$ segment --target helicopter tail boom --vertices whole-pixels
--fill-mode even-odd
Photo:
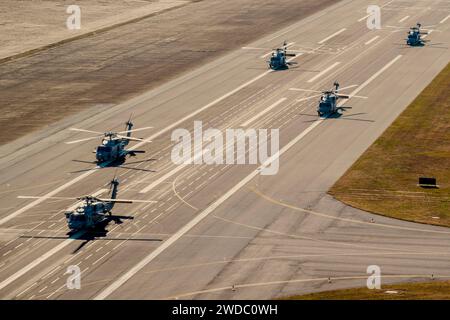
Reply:
[[[145,151],[143,150],[126,150],[127,154],[129,154],[131,156],[136,156],[136,154],[141,153],[145,153]]]

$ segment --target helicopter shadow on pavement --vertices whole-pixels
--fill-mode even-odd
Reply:
[[[432,43],[431,40],[424,40],[425,43],[413,45],[409,45],[402,43],[395,43],[393,44],[399,47],[397,48],[402,50],[405,49],[419,49],[424,47],[428,48],[441,49],[449,49],[449,47],[445,47],[440,45],[445,45],[445,43]]]
[[[297,62],[293,63],[291,61],[292,65],[291,66],[283,68],[279,68],[271,71],[273,71],[273,72],[292,71],[301,72],[305,72],[318,73],[321,71],[319,70],[315,70],[305,69],[301,68],[299,64]],[[261,70],[265,71],[266,70],[270,70],[270,68],[258,67],[248,67],[245,69],[250,70]]]
[[[33,236],[23,235],[19,238],[46,239],[66,240],[70,239],[80,241],[82,241],[76,249],[71,253],[74,254],[79,251],[91,241],[107,240],[120,241],[130,241],[159,242],[163,239],[151,238],[143,238],[121,237],[117,237],[111,238],[107,237],[108,233],[107,227],[110,222],[113,221],[117,224],[122,224],[124,219],[132,220],[135,217],[127,216],[119,216],[115,215],[110,217],[106,220],[100,223],[94,228],[88,230],[78,231],[74,231],[72,230],[66,233],[67,236]]]
[[[125,166],[126,159],[125,158],[118,160],[117,160],[113,162],[109,162],[99,163],[96,161],[92,161],[78,160],[76,159],[71,161],[78,162],[82,163],[93,164],[97,166],[93,168],[84,169],[70,172],[71,173],[77,173],[84,172],[92,170],[97,170],[107,168],[121,168],[139,171],[148,172],[156,172],[155,170],[145,169],[133,167]],[[137,164],[145,162],[156,161],[157,159],[148,159],[130,162],[126,164],[129,165]]]
[[[375,122],[375,120],[368,119],[354,118],[351,117],[355,116],[364,115],[368,113],[361,113],[363,112],[358,113],[346,114],[343,113],[338,111],[325,117],[321,117],[320,119],[327,120],[338,120],[336,119],[343,120],[359,121],[364,122]],[[318,114],[310,114],[300,113],[297,115],[313,117],[316,119],[308,120],[303,121],[305,122],[314,122],[318,120],[319,119],[317,115]],[[343,109],[348,109],[351,107],[347,107]]]

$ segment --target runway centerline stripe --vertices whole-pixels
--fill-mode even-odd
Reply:
[[[67,246],[80,237],[85,233],[83,232],[77,232],[71,239],[67,239],[35,260],[23,268],[6,279],[0,283],[0,290],[1,290],[26,273],[36,266]]]
[[[376,36],[365,43],[365,45],[369,45],[370,44],[379,38],[381,36],[377,35],[379,36]]]
[[[372,15],[370,14],[367,15],[359,19],[358,18],[358,22],[360,22],[366,19]],[[388,2],[382,6],[380,7],[383,8],[387,6],[394,1],[396,0],[392,0]]]
[[[260,167],[253,171],[227,192],[221,197],[200,213],[193,219],[169,238],[132,268],[124,274],[96,296],[95,295],[94,300],[101,300],[105,299],[109,296],[143,268],[157,257],[189,231],[223,203],[260,173],[260,169],[261,169],[269,165],[273,160],[278,158],[292,147],[327,118],[322,118],[313,122],[313,123],[274,155],[273,155],[263,163]],[[367,80],[363,84],[353,91],[352,95],[354,95],[367,86],[403,56],[399,55],[396,57]]]
[[[335,63],[331,65],[327,68],[323,70],[319,73],[309,80],[306,82],[310,83],[314,82],[316,80],[327,73],[334,68],[340,64],[342,62],[335,62]]]
[[[172,176],[176,173],[183,169],[183,168],[187,166],[187,164],[183,164],[176,167],[146,187],[142,189],[139,193],[146,193],[150,190],[154,188],[164,181]],[[195,155],[191,162],[195,162],[195,160],[202,157],[204,153],[208,151],[206,148],[205,150],[201,150],[197,153],[198,152],[195,152],[196,156]],[[297,55],[297,56],[290,59],[287,61],[291,61],[300,55]],[[262,75],[264,75],[271,71],[267,71],[267,72]]]
[[[446,16],[442,21],[441,19],[440,24],[442,24],[446,22],[450,17],[450,15]]]
[[[322,40],[318,42],[318,44],[322,44],[338,35],[343,32],[347,30],[346,28],[342,28],[342,29],[329,36]]]
[[[255,82],[265,76],[273,70],[268,70],[229,92],[218,98],[210,103],[199,109],[189,114],[184,117],[149,137],[144,140],[152,140],[177,126],[188,119],[194,116],[211,107],[232,95],[244,88]],[[27,205],[5,217],[0,220],[0,226],[4,224],[10,220],[41,203],[45,200],[45,197],[51,197],[64,190],[87,177],[97,170],[92,170],[86,172],[52,191],[47,193],[41,199],[37,199]],[[146,142],[141,142],[130,148],[131,151],[141,146]],[[95,169],[99,168],[98,165]]]
[[[280,104],[286,100],[288,99],[286,98],[285,97],[280,99],[265,109],[251,118],[241,125],[242,127],[246,126],[251,123],[255,120],[259,118],[261,116],[265,114]]]

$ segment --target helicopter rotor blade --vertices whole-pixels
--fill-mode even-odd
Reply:
[[[389,25],[385,26],[386,28],[401,29],[411,29],[411,27],[406,27],[394,26]]]
[[[119,134],[127,134],[125,133],[140,131],[150,129],[154,127],[149,126],[151,127],[145,127],[136,129],[121,131],[115,133]]]
[[[135,141],[137,141],[150,143],[153,141],[147,140],[136,138],[130,137],[119,135],[117,135],[118,138],[130,140]]]
[[[314,98],[320,97],[323,95],[321,94],[319,95],[315,95],[299,99],[295,100],[298,102],[304,101]]]
[[[99,136],[97,136],[91,137],[77,140],[69,141],[70,142],[65,142],[65,144],[72,144],[86,141],[100,138],[104,136],[103,134]]]
[[[288,90],[295,91],[310,92],[321,93],[321,91],[314,90],[308,89],[295,88],[291,88]]]
[[[96,131],[89,130],[83,129],[73,128],[69,128],[70,131],[73,131],[84,132],[98,134],[103,134],[103,133]]]
[[[351,85],[346,87],[340,88],[339,87],[339,91],[345,90],[348,89],[359,86],[357,85]]]
[[[366,96],[350,95],[346,95],[348,96],[346,97],[353,98],[368,99],[368,97]]]
[[[266,48],[254,47],[242,47],[242,49],[247,50],[271,50],[270,48]]]
[[[53,197],[35,196],[17,196],[17,198],[24,199],[47,199],[64,200],[75,200],[79,198],[74,197]]]
[[[106,202],[126,203],[155,203],[158,201],[150,200],[137,200],[119,199],[110,199],[98,198],[99,201]]]

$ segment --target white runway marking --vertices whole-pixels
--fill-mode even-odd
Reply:
[[[316,127],[323,122],[327,118],[322,118],[312,123],[311,125],[286,145],[278,152],[266,161],[257,169],[253,171],[227,192],[217,200],[200,213],[192,220],[174,234],[127,272],[124,274],[96,296],[95,295],[94,300],[101,300],[105,299],[109,296],[143,268],[157,257],[189,231],[223,203],[260,173],[260,169],[270,164],[275,159],[279,157],[290,149]],[[402,55],[399,55],[372,76],[354,91],[350,95],[354,95],[364,88],[402,57]]]
[[[244,127],[251,123],[255,120],[259,118],[261,116],[265,114],[280,104],[286,100],[288,99],[286,98],[282,98],[280,99],[265,109],[251,118],[241,125],[243,127]]]
[[[310,83],[314,82],[316,80],[327,73],[334,68],[340,64],[340,62],[336,62],[327,68],[323,70],[319,73],[309,80],[306,82]]]
[[[287,151],[323,121],[325,119],[320,119],[311,124],[310,126],[294,139],[291,141],[277,153],[269,158],[265,163],[248,175],[221,197],[199,214],[192,220],[179,230],[162,244],[136,265],[109,286],[93,299],[98,300],[103,300],[116,290],[138,272],[148,264],[189,231],[224,202],[229,199],[232,195],[255,177],[260,174],[260,168],[267,166],[277,157],[281,156],[285,152]]]
[[[190,164],[182,164],[177,166],[173,169],[165,174],[161,177],[146,187],[142,189],[139,193],[146,193],[151,190],[155,188],[158,185],[189,165]],[[195,156],[193,157],[192,161],[194,164],[194,161],[201,158],[208,150],[205,148],[202,152],[197,152]],[[193,181],[189,184],[191,184],[195,181]]]
[[[183,122],[196,115],[209,108],[232,95],[260,79],[270,73],[273,70],[268,70],[231,91],[216,99],[210,103],[201,108],[200,108],[168,126],[156,133],[144,140],[152,140],[177,126]],[[44,201],[46,197],[51,197],[64,190],[87,177],[97,170],[92,170],[86,172],[43,196],[45,198],[38,199],[25,206],[0,220],[0,226],[19,215],[28,210],[34,207]],[[138,148],[146,142],[140,142],[129,149],[133,150]]]
[[[369,14],[365,16],[359,19],[358,18],[358,22],[360,22],[366,19],[371,15]]]
[[[12,275],[0,283],[0,290],[4,288],[23,275],[50,257],[70,244],[83,234],[84,233],[80,232],[76,234],[75,234],[73,239],[68,239],[64,241],[38,258]]]
[[[371,14],[369,14],[365,16],[359,19],[358,18],[358,22],[360,22],[367,19],[367,18],[371,16]],[[396,0],[392,0],[388,2],[382,6],[380,7],[383,8],[387,6],[391,3],[395,1]]]
[[[271,55],[273,51],[271,51],[259,57],[261,58],[265,58],[270,55]],[[294,44],[294,42],[291,42],[286,45],[286,46],[290,46]]]
[[[284,284],[295,283],[318,282],[325,282],[331,280],[336,281],[341,280],[359,280],[357,279],[366,280],[368,275],[363,275],[361,276],[350,276],[332,277],[329,279],[328,277],[322,278],[296,279],[285,280],[264,282],[243,284],[234,286],[235,289],[244,288],[256,287],[263,286],[270,286]],[[164,298],[163,300],[185,298],[189,296],[222,291],[231,290],[230,285],[225,287],[221,287],[209,289],[202,290],[186,293],[181,294],[174,296]],[[429,279],[431,275],[425,274],[418,274],[416,275],[383,275],[383,278],[396,279]],[[435,278],[444,279],[450,278],[450,275],[436,275]]]
[[[442,24],[446,22],[450,17],[450,15],[448,15],[448,16],[444,18],[444,19],[440,21],[440,24]]]
[[[318,42],[318,44],[322,44],[338,35],[347,30],[348,29],[344,28],[340,30],[329,36],[322,40]]]
[[[435,30],[430,30],[427,34],[422,37],[422,39],[424,39],[434,31]]]
[[[366,42],[365,45],[368,45],[377,40],[380,36],[375,36],[375,37]]]
[[[399,23],[400,23],[408,19],[410,16],[408,16],[410,15],[406,16],[400,20],[399,19]]]

